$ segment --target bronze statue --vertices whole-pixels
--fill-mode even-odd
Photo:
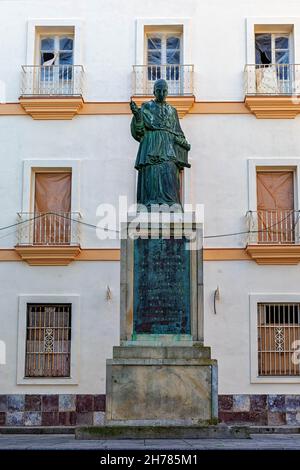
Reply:
[[[130,105],[133,116],[131,124],[132,137],[140,143],[135,165],[138,172],[137,204],[143,204],[149,210],[152,205],[162,204],[170,206],[177,205],[181,208],[180,193],[180,172],[185,167],[190,167],[188,160],[188,152],[191,146],[186,140],[178,119],[177,110],[166,102],[168,87],[166,80],[160,79],[154,83],[154,93],[155,99],[142,104],[140,109],[132,100]]]

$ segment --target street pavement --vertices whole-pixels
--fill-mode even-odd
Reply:
[[[76,440],[73,435],[0,435],[0,450],[22,450],[55,451],[64,450],[68,451],[73,450],[142,450],[180,450],[184,451],[205,450],[300,450],[300,434],[272,434],[274,435],[253,434],[250,439],[153,439],[119,440]]]

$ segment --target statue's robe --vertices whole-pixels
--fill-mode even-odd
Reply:
[[[134,116],[131,123],[131,131],[132,135],[140,144],[136,160],[135,167],[139,172],[138,177],[137,200],[138,204],[142,204],[148,207],[155,204],[180,205],[180,178],[179,174],[182,169],[190,166],[187,158],[189,146],[185,140],[179,121],[176,109],[165,102],[161,104],[153,100],[143,104],[141,108],[141,118],[139,121]],[[185,145],[179,145],[176,141],[176,137],[184,140]]]

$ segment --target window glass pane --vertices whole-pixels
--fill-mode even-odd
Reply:
[[[180,38],[176,37],[171,37],[167,38],[167,49],[180,49]]]
[[[48,37],[41,40],[41,50],[44,51],[53,51],[54,49],[54,38],[52,38]]]
[[[288,64],[289,62],[289,52],[287,51],[276,51],[275,57],[276,63],[281,64]]]
[[[287,37],[281,36],[283,37],[279,37],[275,38],[275,48],[278,49],[288,49],[289,47],[289,38]]]
[[[255,37],[256,62],[256,64],[267,64],[271,63],[272,59],[271,46],[271,34],[256,34]]]
[[[161,63],[161,52],[157,51],[148,51],[148,65],[160,65]]]
[[[73,62],[73,54],[70,52],[59,53],[59,64],[62,65],[71,65]]]
[[[180,51],[167,51],[167,63],[170,64],[179,64],[180,62]]]
[[[148,38],[148,49],[150,50],[157,49],[161,49],[161,38],[155,37],[150,37],[152,38]]]
[[[41,65],[53,65],[54,62],[55,54],[50,52],[42,52],[41,55]]]
[[[60,39],[60,50],[73,50],[73,39],[71,38],[65,37]]]

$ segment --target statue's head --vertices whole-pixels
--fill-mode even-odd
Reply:
[[[168,94],[168,85],[166,80],[162,79],[157,79],[159,80],[155,81],[154,88],[154,94],[157,102],[163,102],[165,101]]]

